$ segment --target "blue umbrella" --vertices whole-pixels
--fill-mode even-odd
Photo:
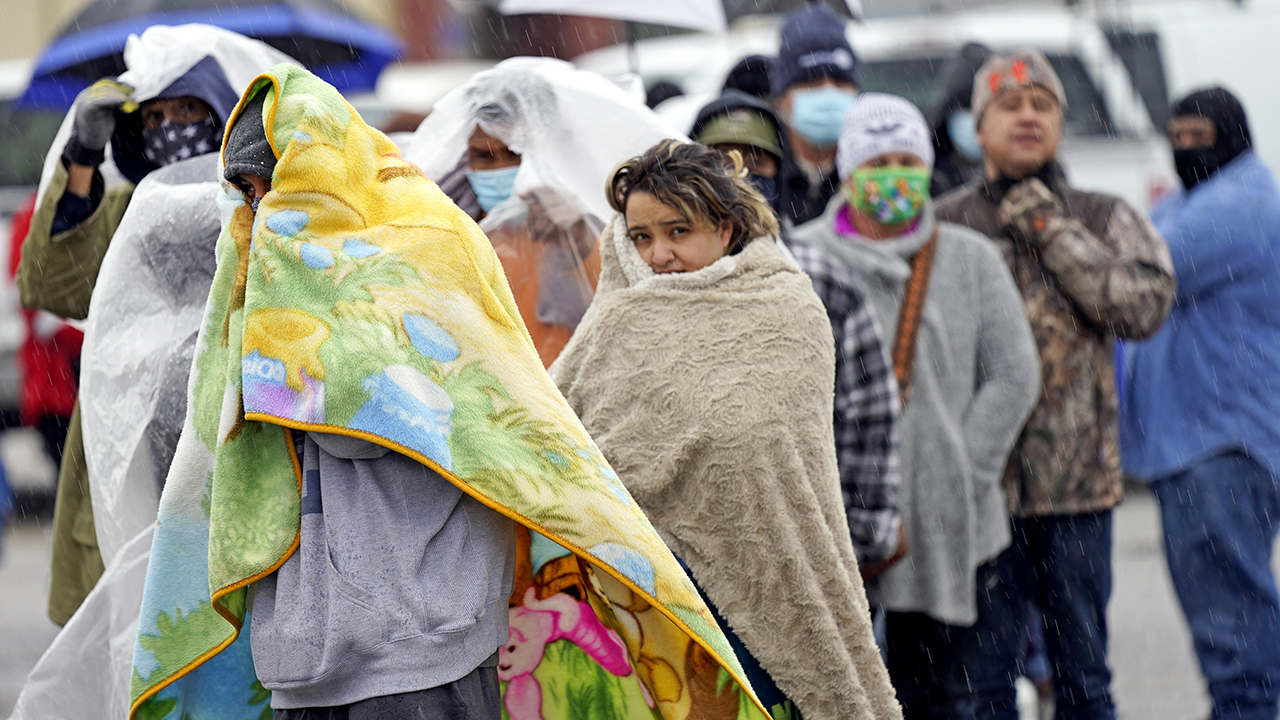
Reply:
[[[291,56],[342,91],[371,91],[381,70],[404,50],[404,43],[392,33],[359,20],[335,0],[96,0],[66,25],[62,33],[44,50],[33,71],[32,82],[19,101],[22,106],[56,109],[68,108],[80,90],[102,77],[124,73],[123,51],[129,34],[139,34],[150,25],[200,23],[218,26],[261,40]]]

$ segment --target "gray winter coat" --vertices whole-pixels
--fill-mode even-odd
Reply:
[[[927,205],[915,231],[894,239],[876,241],[836,234],[836,214],[844,211],[845,199],[837,196],[820,217],[794,230],[792,241],[822,249],[844,262],[862,281],[887,340],[894,337],[910,259],[939,227],[939,238],[916,349],[911,396],[903,415],[901,444],[902,512],[910,547],[910,555],[867,585],[869,597],[891,611],[922,612],[948,624],[970,625],[976,621],[976,568],[996,555],[1010,543],[1009,519],[1001,479],[1011,447],[1038,398],[1040,381],[1038,355],[1020,295],[1003,260],[986,237],[955,224],[936,223],[932,205]]]

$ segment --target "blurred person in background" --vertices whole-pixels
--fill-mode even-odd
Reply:
[[[867,93],[845,119],[836,162],[845,185],[822,216],[792,232],[793,246],[817,248],[840,260],[864,286],[877,321],[893,339],[893,366],[902,399],[902,531],[887,539],[888,559],[867,587],[870,600],[886,609],[886,650],[889,671],[906,719],[958,717],[967,694],[967,664],[979,641],[974,630],[979,592],[993,572],[994,558],[1011,543],[1005,495],[999,484],[1004,465],[1024,420],[1036,403],[1039,379],[1036,349],[1015,283],[988,239],[961,226],[936,221],[928,190],[933,153],[925,118],[909,101],[889,94]],[[892,563],[908,552],[906,562]]]
[[[905,544],[899,542],[901,518],[898,506],[898,447],[899,419],[897,389],[885,352],[881,332],[857,282],[844,268],[819,250],[794,247],[793,256],[810,277],[828,312],[837,349],[835,414],[833,418],[843,498],[855,551],[864,577],[879,564],[892,563],[906,554]],[[766,103],[737,91],[727,89],[721,97],[701,109],[692,132],[695,140],[723,152],[738,152],[753,184],[777,212],[776,173],[785,142],[781,124]]]
[[[566,344],[591,301],[600,270],[598,237],[609,210],[600,191],[610,171],[620,162],[661,139],[680,135],[666,122],[605,79],[559,60],[540,58],[513,58],[482,72],[438,102],[411,142],[407,159],[422,168],[461,209],[477,220],[497,251],[523,319],[546,366],[551,364]]]
[[[992,56],[976,74],[971,105],[984,155],[984,174],[938,200],[938,219],[968,226],[990,237],[1014,275],[1040,351],[1042,395],[1013,451],[1002,479],[1013,519],[1013,544],[998,557],[992,578],[980,595],[976,629],[981,639],[967,667],[978,718],[1017,718],[1014,686],[1027,603],[1033,600],[1041,611],[1055,690],[1056,718],[1115,718],[1107,656],[1106,608],[1112,587],[1112,509],[1122,498],[1113,348],[1115,338],[1140,339],[1154,335],[1169,312],[1176,286],[1167,246],[1147,218],[1120,198],[1077,190],[1068,185],[1055,157],[1063,132],[1064,93],[1061,81],[1044,56],[1035,50]]]
[[[657,82],[647,90],[645,104],[651,109],[656,107],[663,102],[672,98],[684,96],[686,92],[678,85],[668,81]]]
[[[774,104],[787,129],[788,148],[779,173],[780,219],[785,227],[800,225],[822,214],[830,198],[839,192],[841,181],[836,170],[836,146],[845,114],[854,106],[859,89],[859,61],[845,35],[845,22],[823,3],[809,3],[787,15],[781,30],[779,55],[772,74]]]
[[[975,74],[991,54],[991,50],[980,43],[968,43],[961,50],[959,55],[948,62],[938,74],[936,93],[937,100],[926,117],[932,132],[935,160],[930,189],[931,195],[936,198],[980,175],[982,171],[982,150],[978,142],[971,104]]]
[[[734,90],[726,90],[720,97],[704,106],[698,113],[691,134],[694,140],[724,152],[737,151],[741,156],[749,178],[776,213],[778,209],[778,174],[784,154],[785,139],[783,126],[769,105],[753,96]]]
[[[723,85],[722,91],[736,90],[766,102],[772,97],[771,83],[777,62],[774,57],[762,55],[749,55],[737,62],[727,75]]]
[[[71,319],[85,319],[100,266],[139,181],[156,168],[219,150],[224,119],[239,100],[218,57],[175,55],[172,49],[182,41],[158,35],[153,47],[133,36],[125,53],[128,70],[120,79],[104,78],[80,93],[71,109],[70,135],[60,134],[50,151],[35,214],[23,246],[16,276],[23,306]],[[49,615],[57,624],[65,624],[103,573],[103,561],[93,529],[93,509],[78,408],[71,418],[59,479],[54,521]],[[219,40],[236,34],[201,25],[199,32]],[[164,58],[177,56],[184,61],[164,63]]]
[[[1274,541],[1280,528],[1280,394],[1280,313],[1273,294],[1280,285],[1280,268],[1275,253],[1280,243],[1280,192],[1271,173],[1252,149],[1252,136],[1241,102],[1226,89],[1215,87],[1191,93],[1173,104],[1167,131],[1182,188],[1165,199],[1153,212],[1153,221],[1168,242],[1178,279],[1177,297],[1168,321],[1150,341],[1126,345],[1127,391],[1122,401],[1121,456],[1128,474],[1150,481],[1161,508],[1166,555],[1172,582],[1192,633],[1193,645],[1213,702],[1212,719],[1275,720],[1280,699],[1280,600],[1272,567]]]
[[[22,425],[35,428],[41,435],[46,455],[52,460],[55,468],[59,467],[67,433],[75,407],[83,333],[48,311],[22,309],[26,335],[17,357],[21,374],[20,420]],[[11,230],[10,275],[14,276],[17,272],[23,242],[27,236],[35,209],[35,193],[13,216]]]

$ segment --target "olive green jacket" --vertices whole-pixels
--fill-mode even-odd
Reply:
[[[80,319],[87,317],[91,295],[103,258],[130,201],[135,186],[126,183],[106,191],[101,202],[92,215],[78,226],[57,235],[50,234],[58,202],[66,190],[69,175],[66,167],[59,163],[40,205],[33,216],[28,235],[22,247],[22,255],[16,276],[22,305],[30,309],[43,309],[65,318]],[[95,173],[94,184],[100,187],[103,181],[100,173]]]
[[[91,296],[102,261],[132,196],[134,185],[126,184],[108,190],[92,215],[78,226],[55,236],[50,233],[59,200],[65,192],[69,176],[66,166],[59,164],[41,203],[34,214],[15,277],[24,308],[45,310],[66,318],[81,319],[87,317]],[[65,625],[95,585],[104,568],[95,533],[90,492],[77,404],[68,432],[59,473],[52,542],[51,575],[48,615],[56,623]],[[101,175],[95,173],[94,184],[102,183]]]

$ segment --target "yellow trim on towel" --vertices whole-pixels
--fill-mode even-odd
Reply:
[[[218,601],[235,591],[269,575],[279,569],[300,547],[300,526],[291,544],[281,557],[269,568],[248,578],[229,585],[211,594],[210,604],[213,610],[232,625],[233,631],[229,639],[211,649],[189,663],[172,675],[162,680],[142,694],[130,707],[128,718],[132,718],[141,704],[209,660],[219,654],[237,640],[242,629],[242,623],[240,619],[226,612]],[[289,428],[281,427],[286,437],[286,442],[294,468],[300,495],[302,491],[303,477],[302,466]]]

